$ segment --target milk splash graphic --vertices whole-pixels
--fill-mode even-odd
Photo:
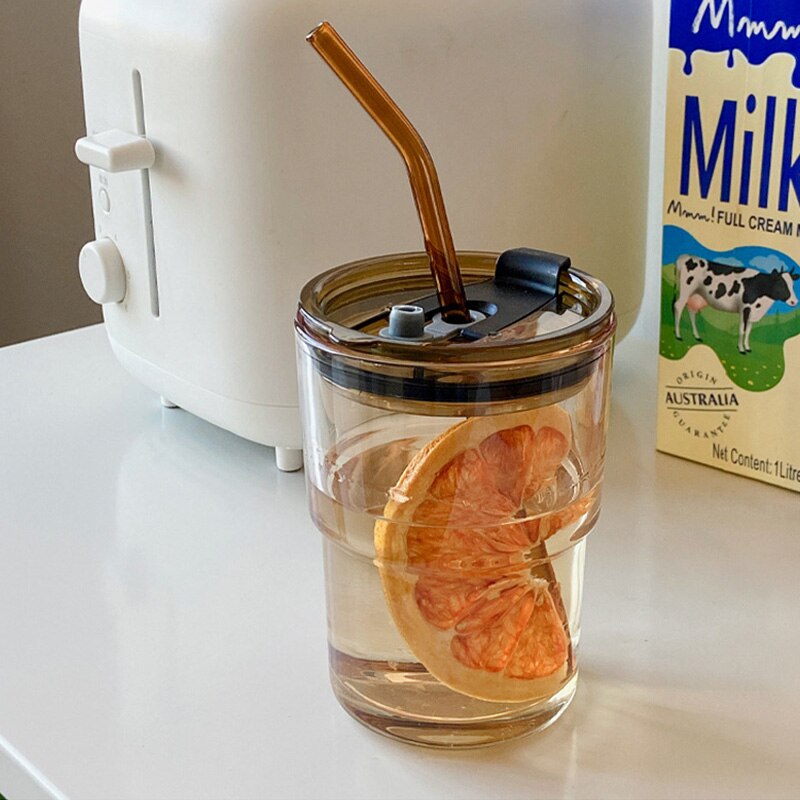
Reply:
[[[783,52],[796,57],[800,30],[800,4],[793,0],[768,0],[743,4],[749,7],[751,16],[737,13],[736,0],[691,0],[690,2],[674,1],[669,44],[671,48],[681,50],[685,55],[684,70],[687,75],[693,70],[692,58],[695,51],[728,52],[727,67],[734,67],[734,51],[740,51],[753,66],[761,64],[774,53]],[[796,64],[791,82],[800,89],[800,65]],[[754,17],[752,9],[759,8],[759,17]]]

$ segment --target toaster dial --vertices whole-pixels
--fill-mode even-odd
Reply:
[[[82,248],[79,258],[79,270],[83,286],[88,296],[98,304],[103,304],[120,302],[124,299],[126,291],[126,278],[124,265],[120,253],[113,241],[108,238],[103,238],[88,243]]]

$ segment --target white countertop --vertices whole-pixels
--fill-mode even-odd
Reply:
[[[270,452],[180,412],[161,409],[158,398],[129,377],[113,358],[100,326],[0,349],[0,791],[10,799],[68,796],[74,800],[140,798],[369,798],[797,798],[800,787],[800,496],[654,452],[655,344],[631,338],[618,347],[604,509],[589,542],[581,651],[582,678],[573,704],[556,726],[533,738],[481,751],[433,752],[393,742],[362,728],[339,708],[328,686],[320,538],[307,517],[302,473],[280,474]]]

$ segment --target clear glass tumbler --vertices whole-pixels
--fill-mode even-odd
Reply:
[[[374,730],[412,743],[441,747],[476,747],[525,735],[549,725],[565,710],[576,689],[585,539],[596,523],[600,505],[614,321],[612,297],[604,285],[573,269],[560,287],[557,302],[484,341],[388,341],[379,334],[388,307],[426,293],[430,279],[424,253],[370,259],[333,270],[305,286],[297,318],[298,357],[305,436],[306,471],[312,519],[323,535],[331,681],[338,700],[351,715]],[[459,258],[466,285],[491,277],[496,254],[460,253]]]

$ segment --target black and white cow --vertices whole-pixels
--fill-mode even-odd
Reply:
[[[677,297],[673,305],[676,338],[681,340],[680,323],[684,308],[688,306],[693,334],[696,340],[701,341],[696,324],[696,314],[708,305],[720,310],[739,314],[739,331],[738,348],[741,353],[750,352],[749,337],[753,324],[764,317],[776,301],[782,301],[793,307],[798,305],[798,298],[793,283],[800,275],[794,273],[775,270],[763,272],[756,269],[713,262],[697,256],[683,255],[676,260],[677,278]]]

